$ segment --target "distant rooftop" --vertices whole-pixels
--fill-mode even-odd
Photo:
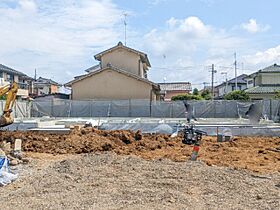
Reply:
[[[269,85],[265,86],[257,86],[250,88],[244,91],[251,94],[276,94],[274,93],[280,91],[280,85]]]
[[[21,76],[25,76],[27,75],[21,72],[6,66],[2,64],[0,64],[0,71],[5,72],[11,74],[13,74]]]
[[[50,79],[45,78],[41,77],[40,77],[33,83],[36,84],[51,84],[59,86],[60,86],[62,85]]]
[[[120,42],[117,45],[111,48],[106,50],[99,53],[94,56],[95,59],[101,61],[101,57],[105,54],[120,48],[122,48],[139,55],[143,63],[146,63],[148,67],[151,67],[150,61],[149,60],[147,54],[146,54],[142,52],[128,47],[122,44],[124,43]]]
[[[177,90],[186,91],[190,91],[192,90],[191,83],[187,82],[175,82],[171,83],[157,83],[160,85],[160,89],[164,91],[179,91]]]
[[[243,74],[241,76],[240,74],[237,78],[237,83],[240,84],[247,84],[247,81],[244,79],[249,75]],[[227,84],[235,84],[236,80],[236,78],[234,78],[229,80],[228,79]],[[226,84],[226,82],[225,82],[221,83],[222,84],[215,86],[218,87],[222,86]]]
[[[90,72],[97,71],[95,70],[100,70],[101,69],[101,65],[99,64],[96,65],[91,67],[85,70],[85,71],[89,73]]]
[[[280,72],[280,65],[277,65],[276,63],[263,69],[259,70],[259,72]]]

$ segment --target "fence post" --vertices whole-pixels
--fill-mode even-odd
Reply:
[[[216,118],[216,100],[213,100],[214,106],[214,118]]]
[[[175,117],[174,116],[174,111],[173,104],[174,106],[174,101],[171,101],[171,118]]]
[[[15,109],[14,114],[15,112],[15,118],[17,118],[17,101],[16,99],[14,105]]]
[[[92,100],[89,100],[89,104],[90,112],[90,117],[92,117]]]
[[[149,110],[150,108],[149,112],[150,110],[150,118],[152,115],[152,100],[150,100],[150,105]]]
[[[53,110],[54,106],[53,108],[54,104],[54,99],[52,99],[51,102],[51,117],[53,117]]]
[[[128,100],[129,104],[129,116],[130,118],[132,114],[131,113],[131,99]]]
[[[272,99],[270,99],[270,120],[272,120]]]
[[[110,101],[109,104],[107,112],[107,117],[110,117],[111,115],[110,111],[111,113],[111,105],[112,101]]]

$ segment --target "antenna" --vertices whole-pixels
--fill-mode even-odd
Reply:
[[[125,40],[125,45],[126,47],[127,33],[127,18],[128,14],[127,13],[123,13],[124,19],[124,34],[125,38],[124,36]]]

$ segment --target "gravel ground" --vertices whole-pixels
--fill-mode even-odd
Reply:
[[[198,161],[174,162],[168,159],[152,160],[145,160],[135,156],[122,156],[110,152],[99,154],[64,155],[28,154],[32,161],[27,165],[17,166],[20,177],[16,182],[0,189],[0,202],[3,209],[96,209],[170,209],[280,209],[280,176],[279,172],[263,175],[257,174],[244,170],[236,170],[224,167],[210,166]]]

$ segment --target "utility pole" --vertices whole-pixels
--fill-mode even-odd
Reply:
[[[235,63],[234,61],[235,73],[235,90],[237,90],[237,65],[236,52],[234,53],[234,57]]]
[[[228,90],[228,83],[227,76],[227,72],[221,72],[222,75],[225,75],[226,79],[226,86],[224,90],[224,94],[226,94]]]
[[[37,71],[35,67],[35,72],[34,79],[37,80]]]
[[[214,74],[217,73],[217,72],[214,67],[214,64],[212,64],[211,73],[212,77],[211,81],[212,79],[211,84],[211,86],[212,100],[214,99]]]

